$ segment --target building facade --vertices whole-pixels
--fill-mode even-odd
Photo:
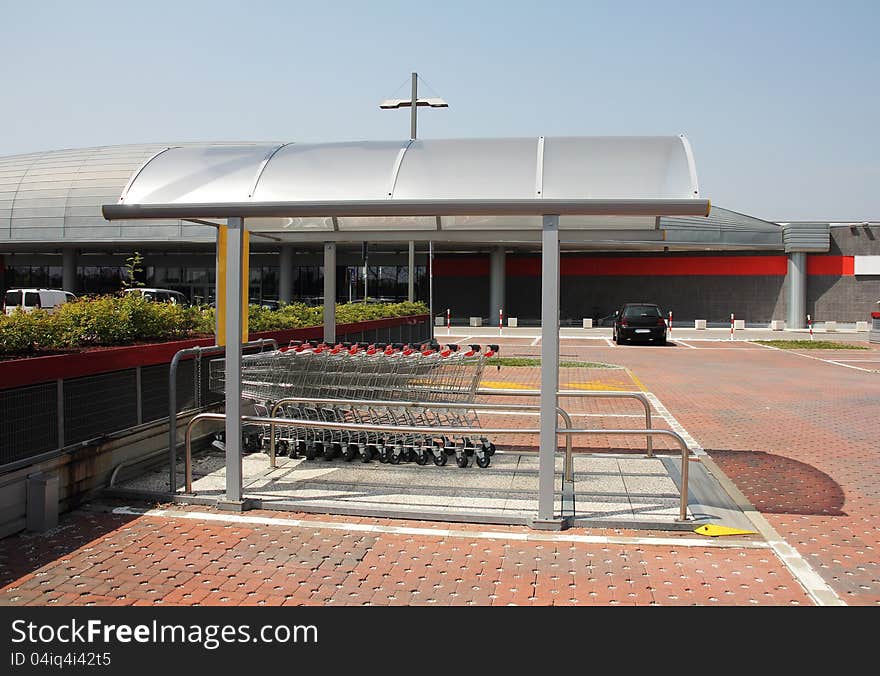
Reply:
[[[722,324],[733,314],[753,326],[784,319],[791,327],[803,326],[808,313],[817,321],[857,322],[867,319],[880,298],[880,223],[772,223],[715,207],[708,219],[658,219],[657,228],[664,230],[664,246],[603,249],[601,242],[562,251],[561,267],[561,314],[564,321],[579,325],[583,317],[600,322],[622,302],[651,301],[673,311],[677,321],[700,319]],[[183,221],[105,221],[100,205],[115,202],[146,163],[170,147],[168,143],[134,145],[51,151],[0,158],[0,290],[23,286],[62,288],[81,295],[117,292],[126,273],[126,259],[137,252],[144,258],[138,278],[146,285],[183,291],[194,303],[214,300],[216,227]],[[338,301],[357,301],[364,297],[407,300],[412,267],[414,298],[432,303],[435,314],[449,312],[459,320],[476,315],[495,325],[499,316],[517,317],[521,325],[537,323],[540,312],[540,256],[527,246],[478,241],[466,247],[436,244],[431,262],[425,243],[415,243],[412,256],[406,242],[375,242],[366,247],[338,245],[335,274]],[[285,244],[255,234],[251,241],[249,294],[252,302],[293,301],[318,302],[323,293],[324,259],[320,244]]]

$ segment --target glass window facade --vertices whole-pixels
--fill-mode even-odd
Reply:
[[[143,271],[136,274],[136,279],[146,287],[168,289],[180,292],[193,304],[214,302],[216,276],[214,266],[197,266],[175,265],[169,266],[143,265]],[[405,265],[372,265],[368,267],[367,293],[370,298],[399,302],[407,299],[408,269]],[[15,265],[6,267],[0,279],[0,293],[6,289],[22,287],[62,288],[62,267],[46,265]],[[78,265],[77,270],[77,293],[84,295],[106,294],[119,292],[128,271],[124,265]],[[299,265],[292,269],[292,295],[295,302],[319,303],[323,301],[323,265]],[[249,288],[250,302],[278,301],[280,294],[280,271],[278,266],[257,265],[250,268]],[[342,302],[358,301],[364,298],[364,266],[341,266],[336,269],[337,301]],[[427,266],[416,266],[415,283],[416,300],[428,301]]]
[[[20,266],[16,265],[5,268],[4,282],[5,288],[18,288],[23,287],[60,289],[62,285],[62,267],[45,265],[41,266]]]

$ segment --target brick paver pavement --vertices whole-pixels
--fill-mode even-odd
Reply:
[[[812,600],[774,552],[757,535],[736,540],[696,542],[695,534],[571,530],[561,534],[585,536],[576,542],[542,533],[542,539],[523,540],[526,528],[386,521],[371,519],[247,512],[272,518],[268,523],[243,523],[228,515],[212,521],[194,514],[209,509],[175,507],[172,515],[123,515],[83,508],[63,516],[58,530],[47,534],[21,534],[0,540],[0,605],[219,604],[436,604],[440,605],[573,604],[669,605],[674,604],[812,604]],[[611,347],[600,343],[564,341],[562,353],[626,366],[665,406],[710,455],[772,525],[849,605],[880,604],[877,555],[880,538],[880,460],[876,451],[877,423],[880,418],[880,375],[808,358],[745,344],[691,343],[696,348]],[[520,341],[508,353],[537,354],[540,348]],[[412,533],[382,532],[371,525],[416,527]],[[600,541],[606,534],[619,540]]]

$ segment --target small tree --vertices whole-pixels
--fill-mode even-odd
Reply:
[[[144,258],[139,252],[134,252],[133,255],[126,259],[125,272],[124,276],[121,281],[122,289],[124,290],[132,288],[143,287],[144,283],[135,278],[137,273],[143,272],[142,266]]]

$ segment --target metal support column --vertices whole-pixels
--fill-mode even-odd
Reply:
[[[64,247],[62,250],[62,287],[64,291],[76,293],[78,289],[77,278],[77,253],[75,249],[70,247]]]
[[[335,344],[336,338],[336,244],[332,242],[324,242],[324,342],[328,344]]]
[[[542,245],[541,372],[538,503],[537,523],[550,524],[554,522],[554,501],[555,458],[558,447],[557,418],[559,379],[559,287],[560,281],[559,216],[546,214],[543,218]]]
[[[490,326],[494,326],[499,319],[501,310],[504,306],[505,300],[505,250],[503,246],[499,246],[493,248],[490,254],[490,303],[488,319]]]
[[[806,252],[789,252],[788,257],[787,278],[788,286],[786,329],[805,329],[807,285],[806,263]]]
[[[412,303],[415,299],[415,245],[414,241],[409,241],[408,246],[408,301]]]
[[[243,495],[241,444],[242,440],[241,417],[241,370],[242,352],[241,337],[243,324],[242,313],[242,297],[243,280],[242,276],[244,241],[244,218],[229,218],[227,223],[226,260],[226,286],[225,313],[227,342],[225,348],[225,406],[226,502],[231,503],[241,503]]]
[[[293,277],[294,255],[293,246],[289,245],[282,245],[280,249],[279,272],[279,301],[282,303],[288,303],[292,302],[293,296]]]

